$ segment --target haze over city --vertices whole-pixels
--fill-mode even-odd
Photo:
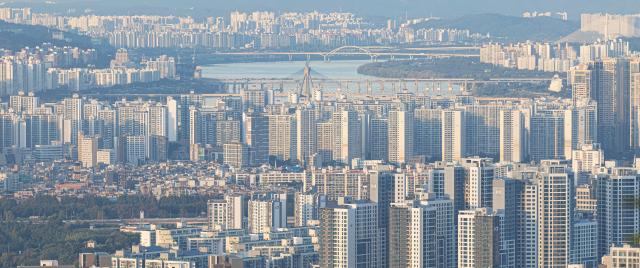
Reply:
[[[127,268],[269,268],[526,267],[617,268],[640,267],[640,2],[636,0],[487,1],[453,0],[362,0],[340,1],[264,0],[212,1],[34,0],[0,2],[0,267]]]
[[[200,15],[212,14],[219,16],[234,10],[249,11],[254,10],[287,11],[307,11],[316,10],[328,12],[333,11],[343,11],[354,12],[369,16],[402,16],[406,15],[419,16],[457,17],[470,14],[489,13],[495,13],[509,15],[518,15],[524,10],[565,10],[577,15],[584,12],[599,12],[634,13],[638,8],[638,1],[630,0],[568,0],[564,1],[550,0],[522,0],[518,1],[504,0],[471,1],[467,0],[334,0],[321,1],[287,0],[260,0],[212,1],[190,0],[176,2],[171,0],[154,0],[132,1],[116,0],[112,1],[100,0],[60,0],[54,1],[33,0],[29,1],[16,1],[6,2],[17,5],[26,4],[40,9],[57,8],[67,9],[72,8],[89,8],[100,13],[106,12],[130,14],[130,12],[140,12],[144,13],[157,12],[164,14],[176,14],[185,15],[190,12]]]

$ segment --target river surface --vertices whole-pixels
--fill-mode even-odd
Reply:
[[[427,95],[447,95],[459,93],[460,87],[446,82],[435,83],[431,82],[414,82],[410,80],[404,82],[390,81],[381,82],[379,78],[358,74],[357,70],[359,66],[369,63],[369,60],[335,60],[330,62],[318,61],[310,61],[309,65],[312,71],[311,76],[315,82],[314,86],[326,91],[341,90],[345,93],[362,93],[367,92],[374,94],[399,92],[405,89]],[[299,89],[299,82],[303,77],[303,71],[306,61],[278,61],[274,62],[226,63],[202,66],[202,74],[204,78],[228,80],[257,79],[255,80],[268,79],[274,81],[250,85],[241,85],[235,84],[230,86],[234,91],[243,86],[250,88],[273,89],[278,89],[282,91],[290,91]],[[278,82],[277,79],[297,79],[284,83]]]
[[[247,78],[251,79],[262,78],[302,78],[302,71],[306,63],[305,61],[280,61],[276,62],[231,63],[202,66],[203,77],[217,79],[243,79]],[[337,60],[332,62],[316,61],[310,61],[309,64],[312,70],[312,77],[335,79],[344,79],[365,78],[369,77],[357,73],[358,66],[371,62],[367,60]]]

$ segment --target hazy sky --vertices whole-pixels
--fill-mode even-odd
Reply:
[[[577,19],[579,12],[597,12],[601,11],[621,13],[640,13],[640,0],[57,0],[57,6],[65,8],[72,7],[84,8],[93,7],[98,11],[111,12],[138,12],[142,10],[149,12],[162,12],[181,14],[188,11],[192,6],[195,13],[209,13],[213,15],[223,14],[235,9],[242,10],[249,10],[266,9],[275,11],[284,9],[297,11],[314,9],[323,11],[334,10],[352,11],[359,14],[395,17],[407,13],[411,16],[425,16],[456,17],[466,14],[489,13],[498,13],[512,15],[517,15],[526,10],[549,11],[567,11],[572,19]],[[30,2],[44,2],[44,0],[30,0]]]

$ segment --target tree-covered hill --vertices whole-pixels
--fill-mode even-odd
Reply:
[[[579,30],[579,23],[572,21],[564,21],[559,19],[547,17],[527,18],[518,17],[495,14],[478,14],[474,15],[468,15],[454,19],[448,19],[432,20],[412,26],[415,28],[446,28],[469,29],[472,33],[489,34],[495,40],[507,42],[510,41],[524,41],[528,40],[535,41],[554,41]]]
[[[14,50],[18,50],[24,47],[32,47],[39,46],[44,43],[50,43],[56,46],[71,46],[83,48],[102,48],[106,47],[105,42],[99,40],[95,40],[86,36],[69,32],[62,32],[62,31],[41,26],[28,25],[22,24],[15,24],[0,20],[0,48]]]
[[[21,24],[15,24],[0,20],[0,49],[6,49],[16,51],[26,47],[31,48],[41,46],[46,43],[60,47],[64,46],[77,47],[84,49],[95,48],[98,56],[98,61],[95,66],[103,67],[107,66],[110,59],[112,59],[116,50],[108,44],[107,40],[97,39],[71,32],[48,28],[49,27]]]

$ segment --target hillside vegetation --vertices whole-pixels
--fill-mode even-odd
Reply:
[[[469,15],[454,19],[431,20],[420,24],[414,25],[414,28],[446,28],[469,29],[472,33],[489,34],[493,40],[506,42],[521,41],[555,41],[580,29],[579,23],[572,21],[564,21],[559,19],[547,17],[527,18],[518,17],[495,14],[477,14],[475,15]]]
[[[72,46],[82,48],[95,48],[103,46],[103,42],[97,40],[93,40],[89,37],[69,32],[63,32],[55,29],[51,29],[46,27],[21,24],[8,23],[8,22],[0,20],[0,48],[14,50],[18,50],[24,47],[33,47],[38,46],[44,43],[50,43],[56,46]],[[57,35],[62,38],[54,38],[54,34]]]
[[[462,58],[454,57],[452,58],[422,60],[407,60],[391,61],[370,63],[363,65],[358,68],[358,72],[361,74],[379,77],[392,78],[416,78],[420,79],[431,78],[471,78],[476,79],[538,77],[548,78],[553,76],[555,73],[523,70],[519,70],[512,68],[506,68],[485,63],[481,63],[478,59]]]

